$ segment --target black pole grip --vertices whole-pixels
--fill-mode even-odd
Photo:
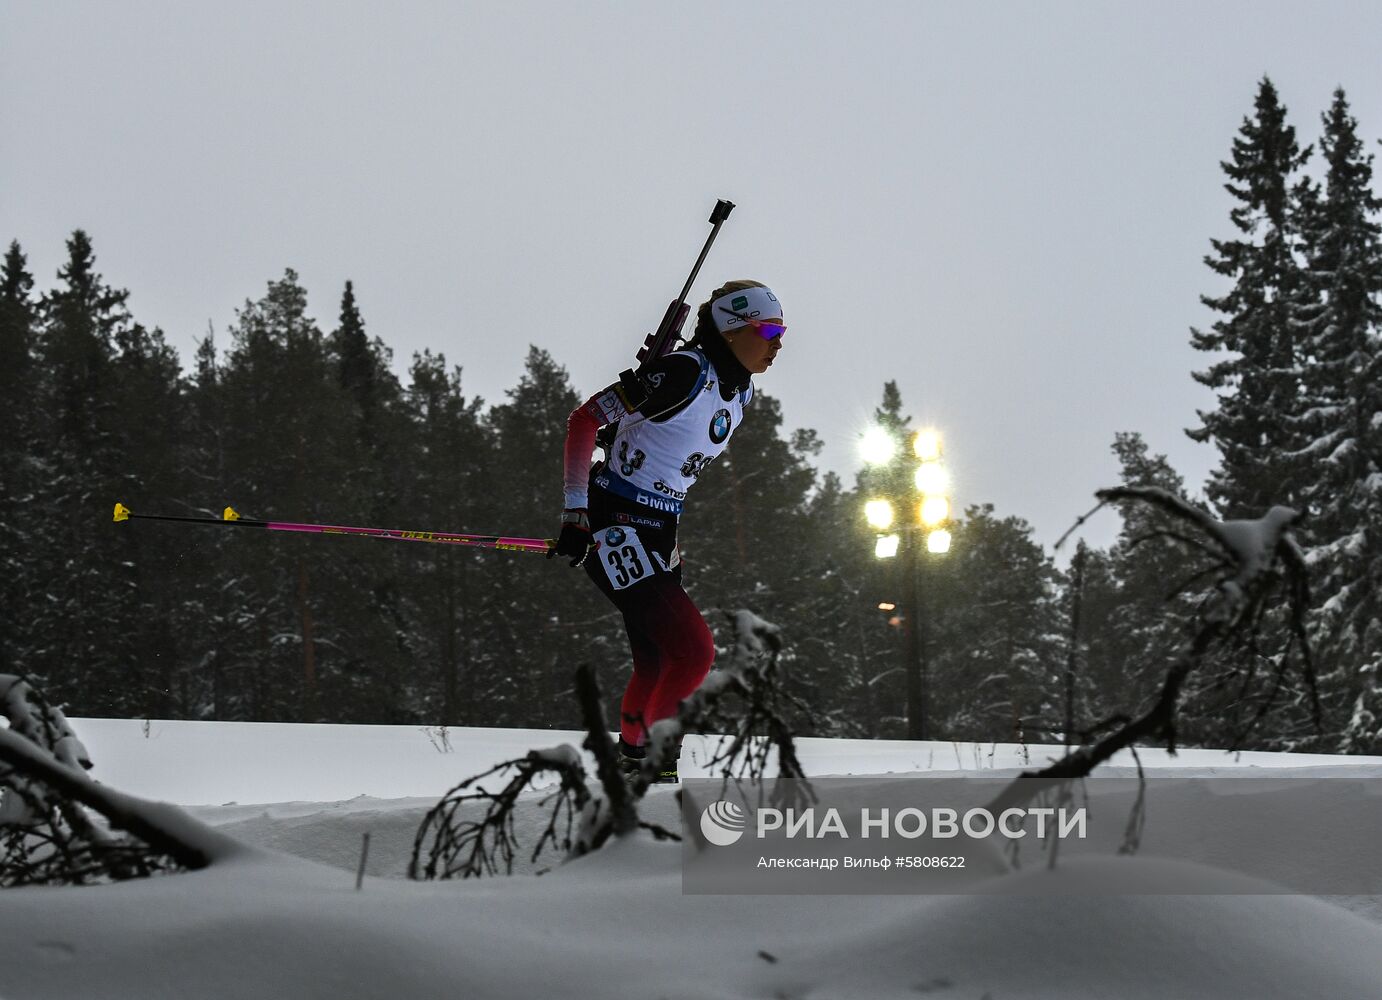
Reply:
[[[726,220],[735,206],[734,203],[722,199],[718,201],[708,221],[713,225],[718,224]]]

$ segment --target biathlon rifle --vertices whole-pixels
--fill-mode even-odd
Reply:
[[[735,206],[731,201],[718,200],[709,220],[713,227],[679,296],[670,303],[662,320],[655,332],[646,336],[643,346],[636,355],[637,368],[624,370],[619,376],[620,388],[624,403],[630,412],[639,408],[648,398],[653,388],[646,380],[646,372],[651,365],[672,350],[680,336],[690,309],[686,302],[686,298],[713,243],[721,226]]]

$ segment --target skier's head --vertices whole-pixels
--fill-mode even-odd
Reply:
[[[726,343],[737,359],[749,372],[757,374],[764,372],[780,350],[784,328],[782,308],[775,294],[762,283],[754,280],[736,280],[729,282],[712,292],[710,298],[699,307],[692,343],[705,343],[710,337],[718,337]]]

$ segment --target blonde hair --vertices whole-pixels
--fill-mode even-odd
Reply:
[[[718,331],[711,313],[711,304],[723,295],[753,287],[764,288],[768,286],[759,281],[747,279],[741,279],[728,282],[712,292],[707,300],[697,310],[694,332],[687,344],[692,345],[703,343],[709,336],[717,335]]]

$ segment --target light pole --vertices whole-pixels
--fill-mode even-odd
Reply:
[[[925,552],[939,555],[950,551],[950,479],[944,464],[940,433],[928,428],[911,435],[911,451],[919,463],[911,471],[910,484],[901,490],[903,496],[870,499],[865,505],[865,518],[876,531],[875,556],[888,559],[901,552],[903,559],[903,620],[905,628],[908,739],[928,739],[929,684],[925,637],[924,589],[921,576]],[[874,428],[865,434],[860,444],[866,462],[894,473],[887,478],[898,483],[903,461],[901,442],[885,428]],[[897,500],[910,514],[899,524],[893,500]]]

